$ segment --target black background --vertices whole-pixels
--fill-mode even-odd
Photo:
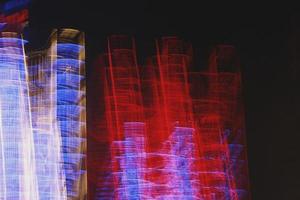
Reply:
[[[57,27],[71,27],[80,29],[86,32],[87,54],[87,79],[94,69],[90,65],[97,55],[104,50],[106,37],[111,34],[127,34],[135,36],[137,44],[139,59],[142,63],[146,54],[151,54],[154,44],[154,39],[161,36],[176,35],[193,44],[195,55],[195,64],[200,68],[204,66],[210,49],[217,44],[230,44],[235,45],[240,55],[243,77],[243,85],[245,96],[246,119],[249,163],[252,198],[256,200],[300,200],[300,164],[298,156],[299,151],[300,97],[299,77],[300,73],[300,20],[295,8],[281,5],[268,4],[264,5],[251,3],[238,4],[220,3],[216,1],[205,5],[195,1],[183,0],[179,1],[159,0],[107,0],[81,1],[55,0],[49,1],[37,0],[32,2],[30,10],[30,26],[31,30],[29,36],[30,43],[29,48],[40,48],[45,45],[51,29]]]

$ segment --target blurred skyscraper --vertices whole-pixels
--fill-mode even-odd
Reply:
[[[85,153],[86,149],[86,125],[85,120],[86,116],[85,103],[85,74],[84,70],[85,63],[84,34],[78,30],[70,29],[62,29],[53,31],[51,35],[49,48],[41,51],[32,52],[29,57],[29,63],[31,91],[31,98],[33,118],[35,128],[36,148],[38,152],[37,161],[37,168],[42,169],[48,169],[38,171],[39,183],[40,192],[44,194],[43,199],[84,199],[87,191],[86,184],[86,165],[85,161],[86,157]],[[45,177],[49,177],[48,181]]]

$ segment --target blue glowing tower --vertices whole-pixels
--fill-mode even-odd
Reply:
[[[57,30],[52,33],[52,41],[51,48],[56,48],[56,57],[53,57],[53,68],[56,72],[56,113],[58,124],[58,128],[61,134],[63,166],[64,170],[66,185],[68,199],[85,199],[87,190],[86,181],[86,167],[85,163],[86,141],[86,116],[85,77],[85,60],[84,37],[83,33],[73,29],[60,29],[62,30]]]
[[[33,132],[32,130],[28,84],[27,79],[27,68],[25,60],[24,47],[24,41],[19,34],[11,32],[2,32],[0,38],[0,199],[11,200],[35,200],[39,199],[38,194],[37,181],[35,169],[35,162]]]
[[[84,49],[84,44],[83,33],[72,29],[62,29],[53,31],[49,41],[50,45],[46,50],[32,52],[29,57],[30,68],[30,91],[36,154],[36,164],[38,180],[40,199],[45,200],[86,199],[86,174],[85,159],[86,145],[85,138],[86,134],[85,127],[85,110]]]

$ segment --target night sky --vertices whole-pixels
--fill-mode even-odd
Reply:
[[[247,4],[239,5],[213,3],[204,5],[197,3],[202,1],[136,0],[108,0],[81,1],[55,0],[50,1],[36,0],[31,4],[30,17],[29,49],[40,48],[44,46],[52,28],[59,27],[70,27],[77,28],[86,32],[87,53],[87,81],[94,68],[90,65],[99,53],[104,51],[106,37],[112,34],[128,34],[134,36],[138,45],[138,56],[141,64],[145,55],[153,53],[154,39],[163,36],[176,35],[185,40],[192,43],[194,50],[195,63],[197,68],[204,68],[209,51],[215,44],[231,44],[236,46],[240,57],[243,76],[243,84],[245,100],[248,149],[251,187],[253,200],[300,200],[300,165],[298,153],[300,152],[300,133],[299,128],[300,120],[300,69],[300,17],[293,9],[278,5]],[[92,82],[87,84],[92,86]]]

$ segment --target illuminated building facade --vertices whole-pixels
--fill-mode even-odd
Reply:
[[[108,49],[107,60],[108,65],[105,72],[107,79],[105,79],[105,106],[110,109],[106,109],[106,115],[108,131],[111,141],[111,145],[110,149],[112,160],[112,166],[113,170],[112,174],[115,191],[113,197],[115,199],[139,199],[139,187],[142,174],[142,168],[145,130],[144,125],[144,116],[142,102],[141,87],[135,51],[135,46],[134,41],[125,36],[113,36],[108,39]]]
[[[35,164],[35,154],[33,132],[31,120],[31,113],[29,91],[27,79],[27,75],[28,73],[26,63],[24,47],[25,42],[19,34],[11,32],[2,32],[0,38],[0,69],[1,73],[0,84],[0,136],[0,199],[15,199],[34,200],[39,199],[38,195],[37,180]]]
[[[86,166],[85,162],[86,136],[86,110],[85,105],[86,101],[85,90],[85,57],[84,34],[78,31],[71,29],[63,29],[53,33],[57,39],[56,42],[52,43],[56,49],[56,59],[54,63],[56,71],[56,114],[61,135],[63,162],[64,173],[66,178],[67,195],[69,199],[78,198],[82,199],[86,193]]]
[[[85,73],[85,49],[84,34],[78,30],[70,29],[61,29],[53,31],[49,40],[49,48],[39,51],[33,51],[29,53],[25,53],[24,45],[26,41],[22,39],[28,20],[28,8],[29,0],[12,0],[0,4],[0,14],[1,48],[1,95],[1,138],[0,142],[1,152],[0,163],[1,167],[0,174],[0,199],[28,199],[32,200],[39,199],[44,200],[49,199],[86,199],[87,194],[86,155],[86,112]]]
[[[250,199],[249,191],[245,139],[244,115],[243,110],[241,87],[241,75],[239,69],[239,62],[234,47],[226,45],[220,45],[214,48],[210,56],[208,70],[201,72],[194,72],[190,74],[191,90],[195,118],[199,128],[202,145],[202,156],[200,157],[206,168],[202,173],[206,176],[207,183],[206,187],[208,192],[215,198],[220,199]]]
[[[191,46],[175,37],[166,37],[156,42],[156,55],[148,59],[147,65],[142,67],[138,66],[134,40],[125,36],[113,36],[108,39],[107,53],[98,60],[100,72],[104,74],[99,82],[104,89],[103,99],[104,107],[98,115],[106,116],[97,118],[101,120],[102,132],[96,132],[92,134],[95,146],[97,141],[102,144],[106,144],[98,153],[108,152],[110,156],[106,157],[107,161],[92,162],[94,178],[90,185],[90,198],[95,199],[161,199],[250,200],[247,166],[244,117],[241,88],[241,77],[239,69],[239,64],[235,50],[232,46],[221,45],[214,48],[210,56],[208,70],[200,72],[192,71],[191,65],[192,57]],[[93,157],[98,154],[93,151]]]
[[[31,97],[33,118],[34,123],[37,155],[36,154],[38,172],[39,188],[40,194],[44,196],[40,199],[82,199],[86,198],[86,164],[85,160],[86,142],[86,125],[85,120],[86,116],[85,103],[85,78],[84,71],[85,61],[84,37],[83,33],[73,29],[63,29],[53,31],[50,40],[50,46],[47,50],[32,52],[29,57],[30,69]]]
[[[24,48],[24,41],[19,33],[13,32],[2,32],[0,40],[1,78],[1,113],[0,146],[1,151],[0,164],[0,199],[19,199],[32,200],[39,199],[44,200],[49,199],[85,199],[87,191],[86,184],[86,169],[85,154],[86,150],[85,81],[84,70],[85,62],[83,33],[72,29],[55,30],[50,39],[50,48],[42,51],[32,52],[27,61]]]

